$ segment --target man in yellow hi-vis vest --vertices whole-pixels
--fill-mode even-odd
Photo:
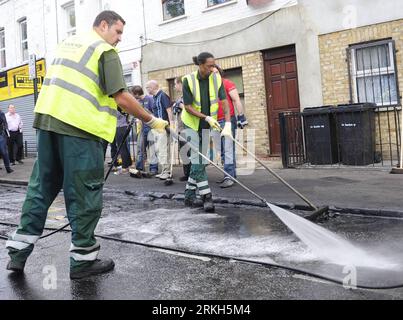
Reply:
[[[69,37],[58,46],[55,58],[48,70],[35,108],[34,126],[37,130],[38,155],[30,179],[19,226],[6,243],[10,258],[7,269],[22,274],[27,259],[43,231],[48,210],[61,189],[63,189],[68,219],[72,230],[70,253],[70,279],[77,279],[109,271],[114,268],[114,262],[110,259],[97,259],[100,246],[94,236],[94,231],[101,214],[104,167],[103,141],[113,141],[116,130],[117,105],[144,121],[152,128],[161,131],[165,130],[167,122],[149,115],[127,91],[123,77],[122,66],[115,47],[121,39],[125,23],[122,17],[113,11],[103,11],[95,19],[92,32]]]
[[[183,100],[185,108],[182,112],[181,118],[186,129],[184,130],[188,140],[194,145],[197,146],[202,154],[207,155],[210,144],[210,128],[214,130],[222,130],[217,120],[218,104],[218,100],[222,101],[225,118],[225,124],[221,134],[223,136],[232,136],[229,107],[220,75],[212,72],[215,65],[215,60],[213,54],[206,52],[202,52],[197,57],[193,57],[193,62],[199,67],[197,71],[185,76],[183,80]],[[196,195],[197,188],[203,201],[203,207],[206,212],[214,212],[215,208],[213,203],[212,194],[208,182],[207,174],[205,169],[207,161],[191,150],[191,168],[185,191],[185,205],[192,207],[197,206]]]

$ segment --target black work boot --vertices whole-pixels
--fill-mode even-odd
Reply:
[[[185,206],[193,208],[199,208],[204,206],[204,201],[198,198],[189,199],[191,198],[185,198],[184,202],[185,204]]]
[[[207,194],[203,197],[203,203],[204,211],[210,213],[216,212],[215,211],[215,207],[213,202],[212,195],[211,193]]]
[[[10,260],[7,265],[6,268],[8,270],[12,271],[16,273],[23,273],[25,265],[25,262],[19,262],[14,260]]]
[[[113,260],[111,259],[103,259],[105,260],[96,259],[90,266],[81,268],[77,270],[71,270],[70,273],[70,279],[79,279],[87,277],[93,275],[95,275],[108,272],[114,269],[115,264]]]

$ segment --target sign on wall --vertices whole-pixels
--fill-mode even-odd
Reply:
[[[13,68],[6,71],[0,72],[0,101],[7,100],[15,98],[33,94],[34,92],[33,80],[29,77],[29,68],[28,64]],[[36,62],[36,69],[38,81],[38,92],[41,88],[41,85],[45,76],[45,60],[41,59]]]

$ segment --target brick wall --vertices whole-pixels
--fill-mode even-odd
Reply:
[[[218,59],[215,60],[224,70],[228,69],[241,67],[244,86],[245,113],[249,123],[248,129],[255,129],[255,150],[257,155],[267,155],[269,146],[267,119],[267,113],[265,93],[264,68],[262,56],[260,52],[254,52],[247,54]],[[161,87],[165,92],[169,92],[168,84],[167,80],[184,75],[196,70],[196,66],[192,65],[185,66],[150,72],[147,79],[153,79],[158,81]]]
[[[369,41],[391,38],[395,41],[396,49],[396,59],[397,73],[399,89],[402,90],[403,86],[403,19],[352,29],[327,34],[319,36],[320,59],[322,80],[323,100],[325,105],[332,104],[348,103],[350,100],[350,93],[348,69],[347,56],[346,50],[349,45]],[[386,112],[386,110],[379,113],[376,118],[376,138],[378,143],[384,144],[382,150],[384,159],[389,158],[389,142],[392,150],[393,157],[396,157],[396,131],[395,120],[397,116],[393,111]],[[381,147],[377,144],[377,151]]]

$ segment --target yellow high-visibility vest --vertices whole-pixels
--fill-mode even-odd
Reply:
[[[210,116],[217,120],[217,115],[219,106],[218,101],[218,91],[222,84],[222,80],[219,74],[211,73],[209,77],[209,85],[210,107]],[[198,70],[188,75],[184,76],[187,80],[191,92],[193,97],[192,107],[199,112],[201,112],[200,83],[197,76]],[[181,114],[181,118],[184,124],[189,127],[198,132],[199,126],[200,118],[193,115],[186,111],[185,107]]]
[[[100,87],[98,62],[102,54],[107,51],[116,49],[103,40],[96,32],[92,31],[86,34],[69,37],[58,46],[55,58],[47,72],[35,107],[34,112],[50,115],[61,121],[106,140],[112,142],[115,136],[117,119],[117,106],[115,100],[105,95]]]

